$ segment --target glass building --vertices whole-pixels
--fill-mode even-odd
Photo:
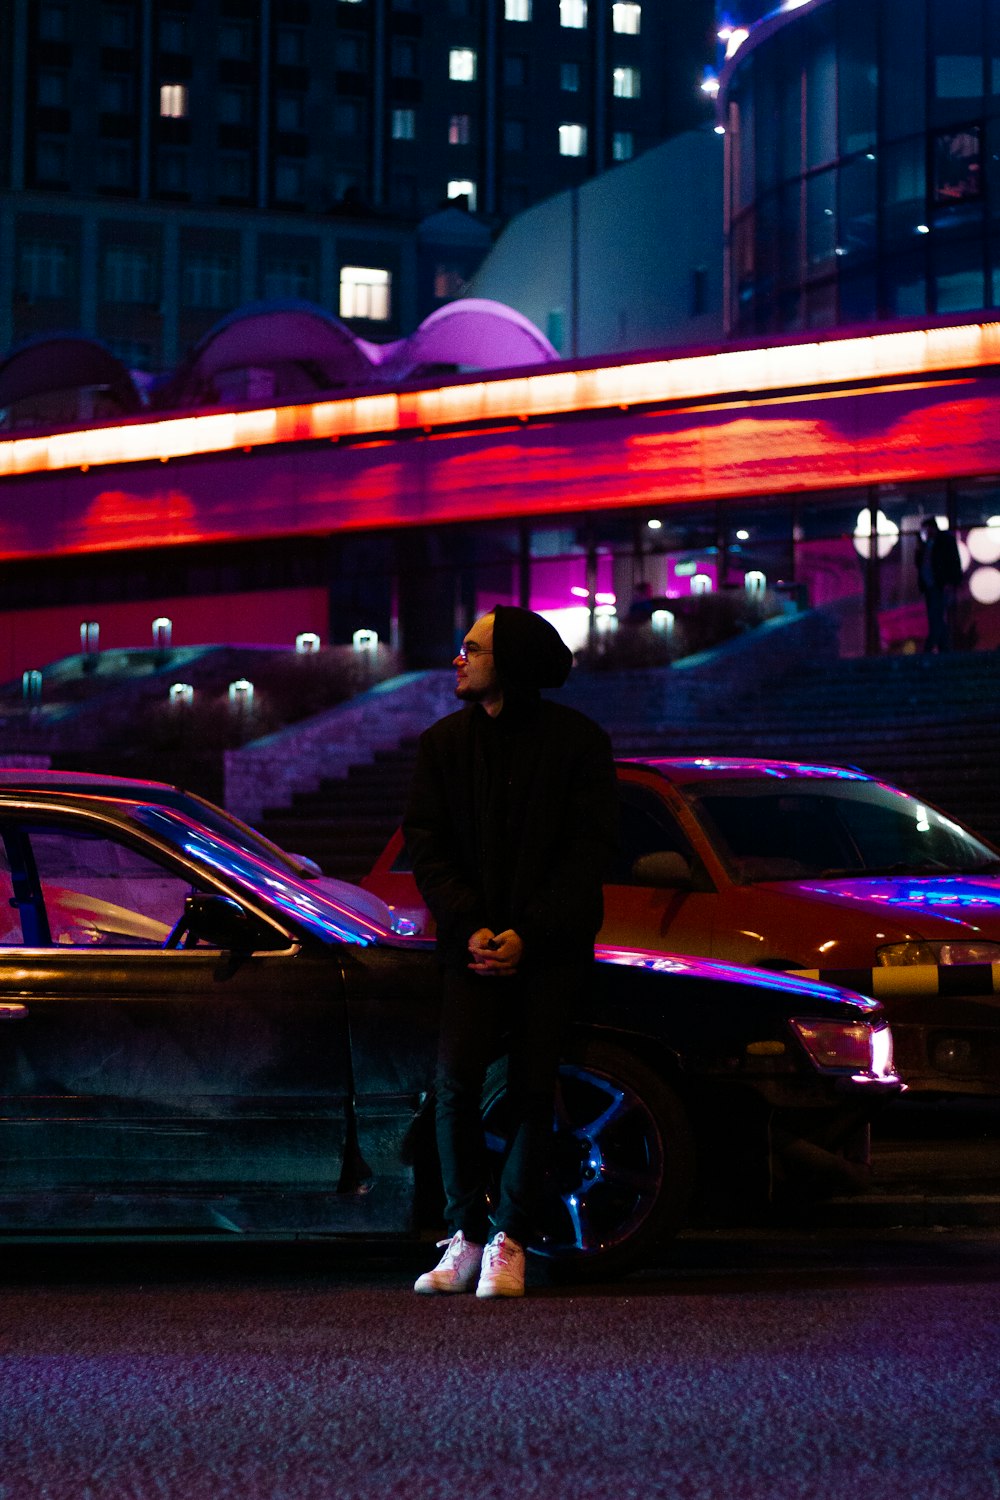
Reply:
[[[727,136],[728,327],[731,334],[746,335],[967,312],[1000,305],[1000,0],[805,0],[733,34],[718,101]]]

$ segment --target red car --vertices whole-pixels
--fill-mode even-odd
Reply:
[[[937,810],[857,769],[741,758],[676,758],[620,762],[621,846],[617,869],[605,889],[605,921],[599,945],[633,946],[781,969],[851,972],[839,981],[880,995],[893,1023],[899,1067],[913,1087],[1000,1093],[1000,1002],[993,992],[994,975],[1000,978],[1000,852]],[[426,932],[431,922],[413,882],[401,836],[398,832],[362,884]]]

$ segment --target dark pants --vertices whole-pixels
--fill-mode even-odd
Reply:
[[[445,970],[436,1085],[436,1133],[446,1200],[446,1220],[450,1234],[461,1229],[469,1240],[482,1245],[492,1232],[502,1230],[523,1245],[531,1236],[544,1183],[552,1138],[554,1099],[560,1051],[567,1019],[588,976],[588,965],[568,964],[534,969],[511,978],[489,978],[451,969]],[[506,1051],[508,1057],[507,1148],[490,1228],[487,1213],[488,1160],[481,1114],[481,1100],[486,1071],[493,1058]]]
[[[937,651],[948,651],[950,647],[950,634],[948,617],[950,601],[946,587],[932,587],[925,589],[924,593],[928,622],[928,636],[924,648],[925,652]]]

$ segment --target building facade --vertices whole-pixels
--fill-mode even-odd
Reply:
[[[1000,0],[811,0],[782,9],[733,36],[718,98],[727,141],[728,328],[740,336],[889,319],[958,314],[1000,306]]]
[[[293,298],[319,302],[371,337],[397,336],[463,289],[497,227],[512,213],[638,154],[689,118],[676,104],[676,33],[670,7],[641,0],[2,0],[0,7],[0,350],[52,328],[78,328],[101,337],[133,368],[168,368],[224,312],[254,299]],[[442,233],[441,210],[449,205],[472,212],[472,231]]]

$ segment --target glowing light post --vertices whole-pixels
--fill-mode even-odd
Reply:
[[[244,678],[235,680],[229,684],[228,695],[230,710],[242,723],[252,718],[254,701],[254,685],[248,680]]]
[[[192,685],[178,681],[170,686],[168,696],[170,706],[177,709],[192,705],[194,696],[194,689]]]
[[[295,639],[295,650],[298,655],[310,655],[318,653],[321,647],[321,639],[319,635],[313,632],[300,632]]]
[[[172,639],[172,620],[168,617],[156,617],[152,623],[152,640],[158,663],[165,664],[171,647]]]
[[[100,629],[99,622],[93,621],[86,621],[80,623],[80,639],[82,663],[82,669],[86,672],[90,672],[96,669],[99,652]]]
[[[41,670],[36,669],[30,669],[23,672],[22,679],[22,698],[31,705],[33,711],[35,706],[41,701],[43,681]]]

